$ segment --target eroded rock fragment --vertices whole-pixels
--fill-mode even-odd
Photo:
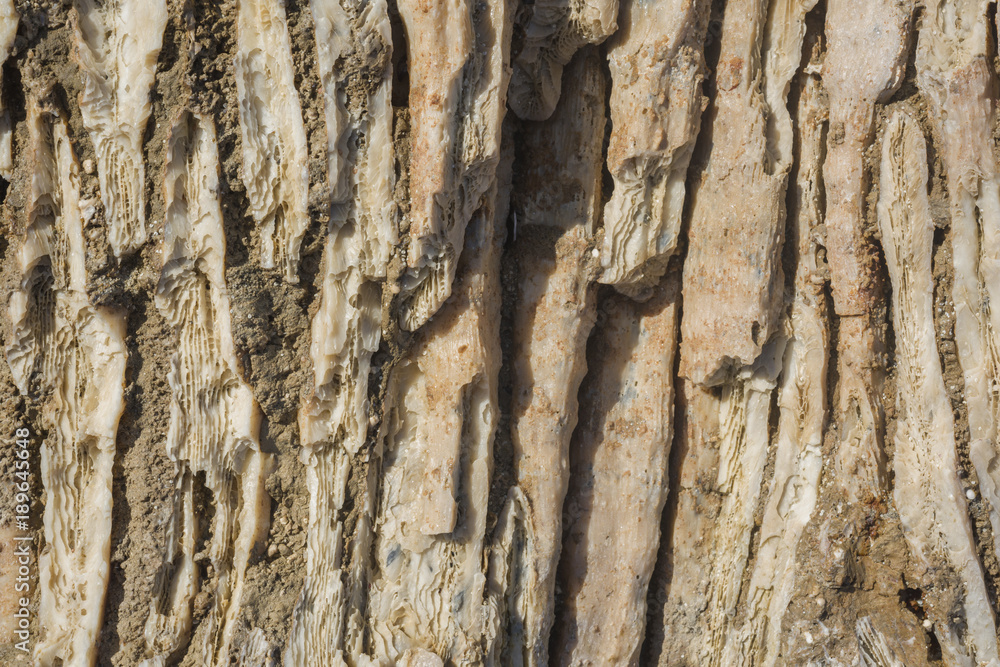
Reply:
[[[539,121],[548,119],[555,110],[561,94],[564,68],[578,50],[588,44],[599,44],[616,31],[619,0],[584,0],[578,3],[567,0],[542,0],[534,3],[531,15],[524,30],[525,36],[522,48],[514,62],[510,94],[510,107],[518,117],[527,120]]]
[[[874,105],[885,101],[898,88],[904,72],[913,8],[912,0],[877,0],[860,4],[844,0],[831,0],[827,8],[825,36],[829,42],[821,77],[829,96],[830,126],[824,170],[827,208],[827,252],[834,309],[839,319],[837,350],[839,385],[835,418],[840,442],[837,454],[837,481],[854,501],[881,494],[885,487],[886,462],[882,444],[884,419],[881,395],[885,372],[884,346],[885,304],[874,245],[864,232],[865,200],[867,189],[864,155],[872,140]]]
[[[567,85],[559,107],[549,120],[530,127],[523,138],[525,150],[514,186],[521,193],[514,200],[520,273],[514,329],[512,432],[518,486],[527,500],[533,540],[525,559],[526,614],[522,648],[509,648],[530,665],[546,665],[549,633],[553,619],[553,595],[561,542],[562,507],[569,480],[569,442],[577,420],[577,390],[586,371],[586,341],[595,319],[595,297],[592,283],[596,275],[593,233],[599,213],[601,168],[601,144],[604,134],[605,82],[595,50],[582,51],[567,70]]]
[[[112,2],[93,0],[76,0],[72,17],[75,41],[75,54],[80,66],[84,87],[79,99],[80,111],[95,148],[101,197],[108,225],[108,240],[116,257],[132,253],[145,243],[147,237],[144,186],[143,134],[151,111],[150,94],[167,19],[166,0],[123,0]]]
[[[166,378],[171,390],[170,422],[165,445],[168,457],[175,463],[174,509],[144,633],[149,665],[159,665],[184,648],[201,665],[228,665],[249,555],[269,524],[268,498],[263,486],[271,457],[261,452],[258,437],[261,414],[250,386],[242,379],[233,340],[228,292],[225,280],[225,237],[219,200],[218,157],[214,127],[208,118],[185,111],[177,118],[168,145],[164,187],[165,215],[162,270],[156,293],[156,306],[172,330],[171,370]],[[194,548],[202,540],[208,543],[208,556],[214,572],[211,607],[192,634],[191,605],[202,584]],[[215,507],[209,526],[194,510],[195,495],[207,491]]]
[[[42,634],[34,648],[34,665],[95,665],[109,571],[112,512],[112,478],[118,423],[124,407],[123,388],[126,359],[124,316],[107,308],[90,306],[86,292],[85,243],[80,205],[79,171],[64,121],[32,99],[28,112],[31,171],[27,230],[18,254],[20,285],[10,298],[10,313],[13,329],[7,357],[20,394],[41,398],[41,423],[49,431],[41,449],[41,479],[45,500],[43,519],[44,548],[38,563],[40,593],[38,619]]]
[[[237,53],[234,63],[242,141],[243,177],[252,216],[260,226],[260,261],[263,268],[280,270],[286,281],[297,284],[301,242],[308,225],[308,153],[300,103],[294,82],[292,55],[283,3],[279,0],[238,0]]]
[[[687,256],[684,266],[681,374],[697,383],[718,384],[731,372],[754,363],[767,341],[778,329],[783,280],[780,260],[783,232],[786,177],[792,161],[792,126],[785,102],[789,83],[800,65],[805,15],[815,4],[815,0],[782,0],[773,4],[759,0],[741,0],[727,5],[723,28],[720,58],[715,77],[716,94],[711,112],[712,149],[702,181],[695,193]]]
[[[923,566],[922,579],[927,591],[944,590],[957,584],[941,571],[948,570],[961,582],[963,619],[944,604],[925,605],[944,655],[950,664],[998,664],[999,660],[993,613],[976,550],[964,489],[959,480],[954,421],[936,347],[933,306],[932,254],[934,229],[926,187],[928,175],[925,141],[916,121],[904,112],[896,112],[888,122],[883,143],[878,213],[883,248],[892,285],[893,321],[896,341],[897,397],[899,412],[894,440],[894,498],[907,539]]]
[[[658,551],[661,513],[667,496],[667,468],[673,432],[673,375],[676,352],[679,275],[666,277],[649,301],[640,305],[618,294],[607,293],[601,303],[602,318],[588,346],[593,358],[599,361],[588,374],[581,390],[581,418],[572,440],[570,485],[564,508],[565,528],[560,575],[564,605],[557,614],[553,663],[561,665],[637,665],[645,628],[647,590]]]
[[[503,0],[475,3],[464,0],[402,0],[398,4],[410,47],[408,56],[411,133],[409,186],[410,200],[409,241],[406,257],[408,270],[402,284],[400,323],[404,329],[414,331],[427,321],[450,295],[467,225],[495,182],[500,150],[501,127],[506,109],[512,8]]]
[[[601,260],[603,270],[600,280],[628,293],[656,285],[677,245],[685,199],[688,166],[701,123],[703,107],[702,82],[705,70],[703,48],[710,3],[700,0],[672,0],[666,3],[630,2],[623,5],[619,19],[620,29],[608,42],[608,56],[612,82],[610,104],[612,128],[607,157],[608,168],[614,178],[614,189],[604,211],[605,232]]]

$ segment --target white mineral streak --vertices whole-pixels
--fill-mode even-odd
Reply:
[[[500,361],[500,300],[499,263],[507,203],[493,207],[498,193],[495,185],[470,224],[452,296],[418,334],[414,346],[394,369],[386,399],[384,444],[379,508],[376,519],[375,558],[370,601],[371,640],[377,665],[483,664],[483,640],[487,618],[484,550],[494,434],[499,414],[497,388]]]
[[[242,144],[243,179],[253,218],[260,226],[261,264],[265,269],[280,269],[286,281],[297,284],[301,242],[308,226],[308,151],[300,103],[295,86],[291,48],[282,0],[238,0],[237,53],[234,63]]]
[[[995,465],[1000,404],[997,393],[1000,376],[1000,311],[990,304],[1000,302],[1000,179],[992,149],[996,112],[996,80],[990,64],[990,28],[986,14],[992,2],[966,0],[956,3],[930,2],[921,25],[916,56],[918,84],[928,99],[931,116],[941,138],[941,152],[949,195],[954,276],[953,291],[957,351],[964,375],[964,399],[967,406],[970,436],[969,454],[978,477],[982,496],[986,499],[994,535],[1000,535],[1000,469]]]
[[[16,36],[19,19],[13,0],[0,0],[0,69],[8,58]],[[0,95],[0,176],[10,181],[13,174],[13,158],[11,150],[11,141],[12,133],[10,117],[6,109],[2,95]],[[2,77],[0,77],[0,84],[2,84]]]
[[[900,416],[896,423],[894,465],[894,498],[906,538],[925,567],[924,584],[933,591],[935,572],[943,561],[961,581],[964,628],[957,626],[951,610],[928,609],[928,616],[935,621],[934,630],[948,664],[1000,664],[993,615],[975,545],[963,486],[959,480],[952,408],[945,386],[936,344],[933,311],[932,253],[934,230],[927,193],[928,169],[924,137],[916,121],[899,111],[890,118],[883,143],[878,211],[883,248],[892,285],[893,322],[896,342],[897,402]]]
[[[562,532],[562,508],[569,479],[569,443],[577,421],[577,391],[586,370],[586,341],[595,319],[593,233],[599,215],[602,142],[605,124],[605,82],[595,50],[582,51],[567,69],[567,86],[558,108],[549,120],[527,127],[522,137],[526,158],[518,169],[520,192],[514,201],[517,239],[515,247],[520,259],[518,304],[514,318],[512,433],[517,481],[526,498],[533,539],[529,546],[525,585],[527,598],[523,645],[507,647],[524,665],[546,665],[550,630],[553,620],[553,598]]]
[[[729,372],[754,363],[768,339],[777,332],[783,289],[783,277],[780,261],[785,216],[784,203],[787,175],[792,163],[792,125],[786,106],[787,89],[801,59],[805,15],[817,0],[779,0],[770,4],[763,0],[736,0],[727,6],[718,67],[712,124],[713,147],[701,185],[696,189],[684,271],[681,374],[697,383],[719,384]]]
[[[361,652],[357,640],[365,625],[355,597],[360,581],[350,575],[345,586],[343,543],[343,509],[351,463],[363,445],[368,432],[368,396],[371,359],[380,342],[382,288],[377,280],[384,278],[389,254],[398,239],[393,188],[391,81],[391,31],[385,0],[366,0],[344,4],[336,0],[313,0],[311,5],[315,26],[319,69],[324,89],[332,202],[319,289],[319,307],[313,318],[311,352],[315,382],[298,415],[310,496],[305,583],[293,616],[293,626],[285,657],[286,665],[333,665]],[[337,70],[344,61],[357,64],[370,74],[369,88],[362,92],[348,91],[348,78]]]
[[[147,237],[144,189],[143,135],[151,111],[150,94],[167,19],[166,0],[123,0],[101,3],[96,0],[76,0],[72,20],[76,45],[75,54],[80,66],[84,85],[78,102],[84,124],[94,144],[101,195],[108,224],[108,240],[116,257],[132,253],[145,243]]]
[[[570,485],[564,512],[567,522],[559,574],[565,600],[556,622],[553,665],[637,665],[646,623],[646,595],[658,551],[661,514],[667,495],[667,472],[673,425],[673,377],[677,334],[678,276],[667,276],[647,303],[638,304],[618,294],[609,294],[601,304],[602,318],[588,347],[600,362],[585,379],[581,391],[581,418],[572,440]]]
[[[614,179],[614,191],[604,210],[605,233],[601,259],[603,271],[600,280],[627,292],[656,285],[677,245],[685,199],[687,170],[701,124],[704,100],[702,89],[705,67],[702,52],[710,6],[706,0],[670,0],[662,3],[644,1],[624,3],[619,19],[620,29],[608,42],[608,56],[612,82],[610,104],[612,127],[607,157],[608,167]]]
[[[520,119],[538,121],[548,119],[556,109],[563,81],[563,70],[578,50],[588,44],[600,44],[617,30],[618,0],[537,0],[530,8],[531,13],[524,30],[524,39],[522,49],[514,61],[510,93],[510,108]],[[663,13],[672,11],[663,6]],[[648,0],[638,0],[644,4]]]
[[[467,226],[495,182],[500,152],[501,127],[506,109],[513,7],[503,0],[470,3],[466,0],[399,0],[398,6],[411,48],[408,55],[411,132],[409,183],[410,204],[409,246],[406,252],[407,272],[402,285],[401,327],[412,332],[429,319],[450,295]]]
[[[796,118],[799,150],[793,207],[789,214],[789,243],[794,247],[797,259],[791,306],[786,324],[789,337],[785,350],[779,390],[774,472],[763,516],[756,560],[745,595],[747,616],[742,626],[729,632],[722,665],[774,665],[779,656],[783,617],[791,599],[795,580],[797,543],[815,508],[822,462],[822,440],[827,408],[826,376],[829,345],[827,301],[824,292],[827,271],[822,253],[821,173],[826,109],[822,102],[819,80],[814,76],[804,76]]]
[[[41,421],[48,434],[41,448],[41,480],[44,491],[43,532],[46,546],[39,555],[40,596],[37,619],[42,633],[35,647],[34,665],[85,667],[95,664],[109,570],[112,499],[111,488],[117,426],[123,407],[123,385],[127,354],[124,343],[125,317],[106,308],[90,306],[86,292],[85,247],[80,206],[78,167],[63,120],[30,101],[28,112],[29,145],[26,151],[31,157],[28,225],[19,253],[20,285],[10,297],[10,314],[13,327],[7,355],[15,382],[22,396],[47,396],[41,406]]]
[[[829,97],[830,127],[824,171],[827,207],[827,250],[834,307],[839,319],[838,350],[839,400],[834,412],[840,438],[837,456],[837,482],[854,501],[882,493],[885,487],[885,456],[882,444],[884,421],[881,396],[885,367],[880,329],[884,325],[882,287],[878,277],[877,252],[863,231],[866,185],[864,153],[872,139],[874,107],[896,91],[904,74],[913,5],[912,0],[874,0],[862,3],[845,0],[830,0],[827,7],[825,35],[829,43],[821,75]]]
[[[199,536],[208,533],[209,559],[214,571],[213,603],[206,617],[199,624],[188,653],[200,665],[228,665],[249,554],[266,528],[269,514],[264,484],[270,457],[261,452],[258,442],[260,411],[249,385],[241,378],[231,330],[229,297],[225,281],[225,236],[219,199],[218,156],[214,129],[210,119],[183,111],[174,126],[167,147],[164,190],[165,213],[162,270],[155,298],[156,306],[173,331],[171,367],[167,380],[171,390],[171,412],[166,444],[167,456],[176,463],[175,507],[145,629],[146,649],[152,665],[163,661],[186,647],[191,631],[191,604],[200,587],[194,548]],[[211,525],[204,525],[194,510],[194,494],[203,483],[216,505]]]

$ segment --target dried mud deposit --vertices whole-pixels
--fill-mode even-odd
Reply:
[[[54,667],[709,665],[1000,666],[1000,308],[1000,139],[997,6],[980,0],[0,0],[0,538],[0,664]]]

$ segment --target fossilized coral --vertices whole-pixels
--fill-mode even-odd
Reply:
[[[143,137],[151,109],[150,94],[167,19],[166,0],[122,0],[100,3],[95,0],[76,0],[73,21],[77,57],[84,83],[79,103],[81,114],[95,146],[101,194],[108,226],[108,239],[116,257],[120,257],[135,251],[146,242],[145,163],[143,157]]]
[[[234,63],[242,140],[243,178],[250,205],[250,213],[260,226],[260,261],[264,268],[280,270],[286,282],[297,283],[302,239],[308,226],[308,152],[300,104],[294,82],[292,56],[283,3],[278,0],[238,0],[237,53]]]
[[[229,664],[229,655],[248,559],[268,522],[268,502],[263,485],[270,457],[261,451],[258,436],[261,414],[251,388],[241,377],[233,341],[228,292],[225,280],[225,239],[218,195],[218,154],[213,124],[205,117],[183,111],[172,130],[165,173],[164,194],[166,213],[163,243],[163,266],[156,294],[156,305],[172,331],[171,369],[167,379],[171,390],[170,422],[165,451],[175,465],[174,507],[144,634],[151,665],[162,663],[192,640],[200,665]],[[214,603],[192,638],[192,603],[202,584],[195,561],[195,544],[207,534],[209,557],[215,572]],[[194,510],[196,487],[204,485],[216,506],[211,526],[205,526]]]
[[[124,407],[123,395],[126,360],[124,316],[107,308],[91,306],[86,292],[85,243],[80,205],[79,170],[64,120],[32,100],[28,110],[32,167],[28,228],[19,252],[20,289],[11,296],[10,311],[14,332],[6,354],[21,394],[48,396],[42,403],[42,421],[50,433],[41,451],[41,476],[46,498],[42,527],[47,548],[39,560],[40,585],[39,618],[44,634],[35,646],[34,663],[41,665],[95,665],[110,564],[112,477],[118,422]]]
[[[406,256],[408,273],[402,284],[404,294],[399,318],[404,329],[414,330],[428,320],[450,295],[467,226],[495,182],[501,142],[501,127],[506,108],[512,12],[504,0],[472,4],[459,0],[442,0],[430,3],[414,0],[405,0],[398,5],[411,47],[408,57],[410,76],[409,104],[411,121],[409,245]]]

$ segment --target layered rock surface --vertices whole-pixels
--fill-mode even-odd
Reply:
[[[0,280],[5,288],[0,321],[0,468],[17,486],[0,483],[0,631],[17,630],[23,593],[29,611],[27,655],[35,665],[351,665],[998,665],[1000,357],[993,301],[1000,297],[996,6],[990,0],[727,0],[484,0],[158,0],[77,0],[71,3],[0,2],[0,199]],[[16,544],[29,544],[28,588],[18,590]],[[0,642],[0,662],[14,664],[23,649]]]

